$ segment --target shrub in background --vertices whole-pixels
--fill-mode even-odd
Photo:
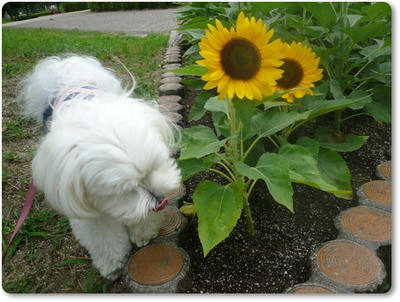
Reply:
[[[64,12],[72,12],[81,10],[85,10],[88,9],[88,3],[86,2],[65,2],[62,4],[62,8]]]
[[[143,9],[150,8],[166,8],[175,6],[175,4],[171,2],[88,2],[89,9],[94,12],[114,11],[123,10]]]

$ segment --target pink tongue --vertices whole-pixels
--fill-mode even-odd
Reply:
[[[164,199],[161,203],[156,206],[155,210],[156,212],[161,210],[165,208],[165,207],[168,203],[168,200],[166,199]]]

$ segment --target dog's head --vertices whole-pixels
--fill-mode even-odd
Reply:
[[[67,110],[63,110],[53,118],[51,129],[39,147],[33,163],[33,174],[34,180],[39,189],[43,190],[49,203],[57,210],[68,217],[92,217],[104,212],[129,224],[142,220],[162,202],[167,194],[179,188],[181,177],[175,161],[170,155],[170,148],[173,141],[173,130],[170,123],[155,109],[142,101],[108,95],[103,95],[94,100],[72,104]]]

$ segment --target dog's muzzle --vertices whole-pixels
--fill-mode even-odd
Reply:
[[[161,201],[154,209],[155,212],[157,212],[165,208],[168,203],[168,201],[169,200],[165,199]]]

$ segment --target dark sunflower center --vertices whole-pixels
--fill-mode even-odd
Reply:
[[[228,42],[223,48],[221,52],[221,60],[222,66],[226,74],[235,79],[246,80],[250,79],[255,76],[258,71],[260,67],[261,61],[261,57],[259,52],[255,45],[250,41],[246,39],[242,38],[235,38]]]
[[[282,88],[287,89],[293,88],[297,86],[301,81],[303,77],[303,69],[302,67],[297,61],[289,59],[283,59],[284,63],[280,68],[284,71],[281,78],[277,81],[277,85]]]

